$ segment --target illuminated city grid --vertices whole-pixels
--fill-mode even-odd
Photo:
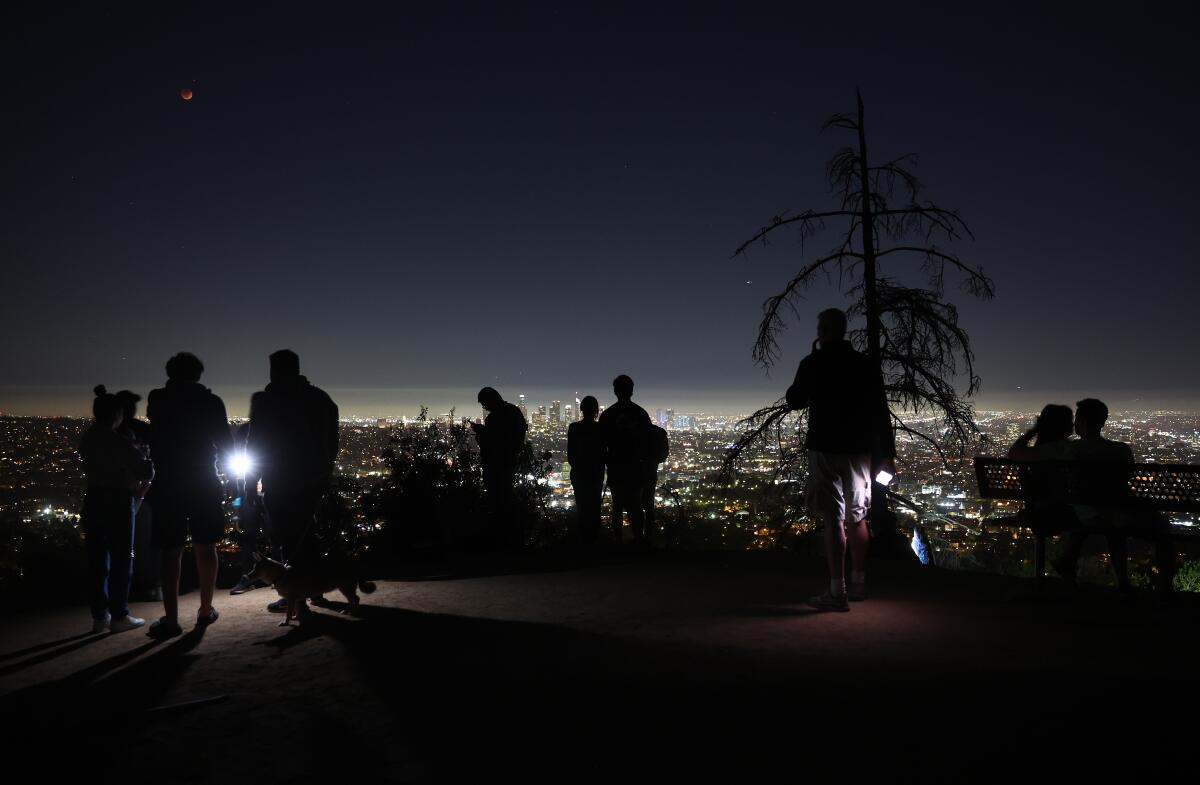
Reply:
[[[650,413],[670,434],[670,459],[659,469],[658,524],[676,525],[681,544],[692,548],[765,549],[812,528],[799,504],[803,478],[774,480],[778,446],[771,443],[748,455],[734,484],[721,484],[714,480],[726,450],[738,433],[739,416],[681,413],[668,409]],[[898,504],[897,511],[908,528],[919,518],[935,549],[935,560],[943,566],[1019,573],[1027,566],[1031,549],[1029,532],[990,523],[1015,511],[1016,503],[978,498],[970,457],[950,457],[947,467],[930,446],[901,438],[898,447],[900,472],[892,489],[913,502],[920,512]],[[0,417],[0,517],[9,525],[77,525],[84,489],[82,468],[75,449],[88,420],[72,418]],[[1138,461],[1194,464],[1200,460],[1200,414],[1172,412],[1132,412],[1112,415],[1106,428],[1107,437],[1131,443]],[[343,418],[337,473],[357,481],[348,485],[356,495],[387,472],[381,456],[396,429],[449,424],[450,413],[425,420]],[[536,450],[551,452],[553,469],[548,479],[551,507],[566,510],[573,506],[569,466],[565,462],[567,425],[579,413],[575,395],[567,406],[558,401],[530,406],[521,397],[519,405],[529,413],[529,438]],[[980,452],[999,455],[1034,420],[1031,413],[978,412],[978,423],[986,440]],[[1196,515],[1174,512],[1172,522],[1179,527],[1196,527]],[[353,509],[359,499],[347,498]]]

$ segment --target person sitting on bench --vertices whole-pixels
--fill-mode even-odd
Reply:
[[[1055,438],[1046,443],[1038,433],[1037,447],[1029,447],[1028,441],[1038,428],[1023,436],[1010,448],[1009,457],[1021,460],[1059,460],[1095,463],[1110,467],[1107,471],[1100,466],[1090,468],[1076,477],[1076,490],[1086,489],[1086,495],[1093,498],[1109,498],[1118,504],[1128,493],[1129,468],[1134,464],[1133,452],[1128,444],[1104,438],[1100,433],[1108,417],[1107,405],[1097,399],[1089,398],[1077,402],[1073,426],[1078,439]],[[1148,530],[1157,547],[1156,561],[1159,567],[1160,589],[1170,591],[1173,574],[1173,546],[1165,520],[1158,516],[1149,517],[1113,507],[1072,504],[1071,508],[1076,524],[1065,532],[1063,553],[1050,563],[1058,574],[1072,584],[1076,581],[1078,560],[1087,536],[1098,528],[1105,531],[1110,559],[1120,592],[1129,593],[1127,535],[1137,529]],[[1042,416],[1050,409],[1069,411],[1068,407],[1048,406]],[[1059,411],[1054,417],[1056,424],[1062,418]]]

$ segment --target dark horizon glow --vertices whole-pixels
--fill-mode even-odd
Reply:
[[[343,418],[415,418],[421,406],[428,406],[430,415],[443,415],[454,405],[457,416],[476,417],[481,411],[475,400],[476,390],[463,388],[386,389],[327,387]],[[750,413],[775,393],[775,389],[716,391],[697,391],[650,388],[635,390],[634,399],[653,414],[658,409],[673,409],[677,414],[742,415]],[[55,416],[90,417],[91,391],[70,387],[46,388],[25,388],[0,387],[0,416]],[[1200,413],[1200,396],[1157,397],[1151,398],[1118,391],[1100,391],[1096,396],[1107,402],[1114,416],[1126,413],[1159,412]],[[1076,391],[1046,389],[1020,393],[1002,398],[983,395],[973,401],[978,412],[998,411],[1034,413],[1050,402],[1072,406],[1085,395]],[[574,391],[555,388],[514,388],[512,392],[501,390],[506,399],[516,402],[520,393],[525,392],[530,410],[555,400],[573,404]],[[242,385],[215,385],[211,389],[224,399],[230,418],[248,417],[249,396],[259,388]],[[580,395],[593,394],[606,406],[615,400],[610,390],[580,389]],[[160,383],[129,386],[143,396]]]
[[[882,160],[917,151],[926,197],[963,212],[977,238],[954,248],[996,280],[997,300],[980,304],[947,286],[974,343],[983,388],[977,407],[1026,409],[1098,395],[1117,408],[1194,408],[1200,385],[1193,326],[1200,271],[1189,184],[1200,174],[1198,55],[1176,13],[1097,8],[973,9],[750,7],[677,11],[588,6],[325,8],[317,12],[259,3],[246,7],[40,9],[13,20],[12,79],[3,87],[12,128],[1,195],[7,228],[0,240],[0,412],[86,413],[93,384],[144,391],[163,382],[162,363],[177,350],[195,351],[233,414],[265,382],[268,353],[292,347],[313,382],[331,391],[388,390],[343,396],[347,414],[414,414],[417,405],[475,411],[473,391],[490,383],[510,399],[542,389],[610,396],[609,379],[629,372],[649,408],[747,411],[778,398],[809,346],[817,311],[847,302],[837,281],[812,293],[783,340],[783,356],[769,379],[749,358],[761,307],[806,259],[793,235],[732,261],[728,254],[775,213],[830,205],[822,167],[847,139],[818,129],[828,114],[852,108],[856,86],[865,96],[872,155]],[[806,249],[810,255],[835,242],[832,225]]]

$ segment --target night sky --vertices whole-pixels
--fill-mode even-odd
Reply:
[[[749,355],[762,305],[804,261],[794,233],[734,260],[730,252],[777,212],[831,206],[823,164],[849,138],[819,127],[830,113],[852,110],[856,86],[864,92],[872,154],[882,159],[917,151],[926,197],[963,212],[977,238],[954,249],[994,278],[998,298],[986,304],[952,293],[974,340],[985,405],[1026,405],[1100,395],[1117,405],[1192,405],[1200,388],[1194,310],[1200,282],[1195,186],[1200,170],[1200,69],[1191,27],[1171,11],[1142,6],[1053,5],[1033,10],[920,10],[914,4],[791,4],[721,8],[497,4],[195,4],[73,11],[46,3],[7,13],[0,307],[0,412],[86,412],[94,383],[143,390],[162,383],[164,360],[179,349],[197,352],[208,368],[203,381],[225,396],[231,414],[244,412],[250,391],[266,383],[268,353],[286,346],[300,353],[303,372],[341,400],[344,413],[414,414],[417,403],[475,412],[473,391],[485,383],[538,402],[590,392],[609,402],[613,375],[631,373],[646,406],[741,411],[779,396],[811,342],[816,311],[846,302],[836,286],[814,290],[771,378]],[[826,250],[838,237],[833,225],[808,250]]]

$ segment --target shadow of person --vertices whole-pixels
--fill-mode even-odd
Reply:
[[[98,639],[104,637],[105,633],[98,633],[88,631],[76,635],[70,636],[53,641],[44,642],[9,652],[0,653],[0,661],[17,658],[82,639]]]
[[[19,662],[0,667],[0,678],[32,666],[46,662],[78,650],[105,638],[107,634],[93,633],[86,633],[81,636],[75,636],[50,643],[42,644],[0,656],[0,661],[16,658],[37,652],[42,652]]]
[[[717,734],[726,734],[725,744],[750,742],[747,729],[738,725],[746,690],[734,691],[726,682],[729,672],[744,672],[746,664],[713,670],[713,659],[740,658],[740,653],[601,635],[555,624],[476,618],[365,604],[359,618],[319,611],[306,622],[308,630],[291,630],[274,644],[292,646],[320,635],[335,640],[365,690],[399,728],[388,732],[413,742],[437,780],[472,781],[498,770],[520,771],[522,781],[585,779],[609,766],[596,746],[622,750],[638,749],[647,771],[679,770],[677,755],[699,762]],[[615,776],[630,762],[619,755],[608,772]],[[654,739],[655,750],[645,750],[647,739]],[[377,710],[371,722],[382,723]],[[331,602],[330,610],[345,604]]]
[[[26,734],[36,739],[46,733],[77,734],[98,745],[109,733],[119,733],[143,712],[158,704],[199,655],[191,653],[203,637],[205,627],[198,627],[169,643],[153,639],[56,680],[37,684],[0,697],[0,710],[6,716],[22,717],[17,737]],[[102,725],[94,727],[99,718],[103,718]]]

